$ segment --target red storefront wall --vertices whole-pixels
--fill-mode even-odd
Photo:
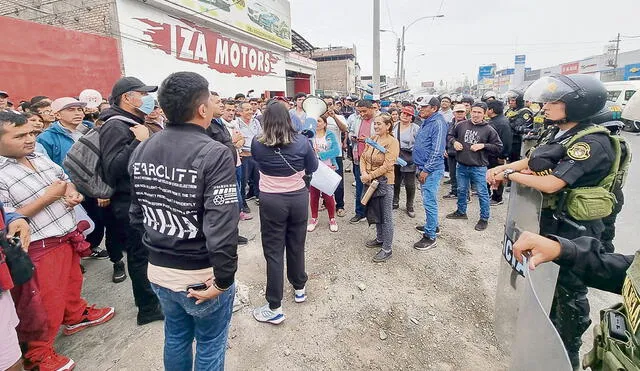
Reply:
[[[89,34],[12,18],[0,16],[0,35],[2,35],[2,52],[0,52],[0,90],[8,92],[11,100],[16,106],[20,100],[27,100],[36,95],[45,95],[54,98],[65,96],[78,96],[83,89],[90,88],[97,90],[107,99],[113,84],[121,75],[120,55],[117,40],[114,38]]]

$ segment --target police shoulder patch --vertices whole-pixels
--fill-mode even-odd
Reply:
[[[572,159],[578,161],[582,161],[587,159],[590,157],[591,153],[590,154],[591,149],[589,144],[584,142],[579,142],[572,145],[567,151],[567,155]]]
[[[528,121],[529,119],[530,121],[531,115],[528,113],[524,113],[523,116],[524,119]]]

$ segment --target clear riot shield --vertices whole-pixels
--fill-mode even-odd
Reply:
[[[518,262],[513,255],[512,246],[523,231],[538,233],[542,200],[542,194],[538,191],[512,182],[506,224],[498,271],[498,278],[494,322],[495,333],[499,343],[505,353],[511,354],[509,369],[526,371],[533,370],[571,370],[570,363],[560,337],[548,317],[553,298],[558,271],[556,264],[542,264],[534,271],[529,271],[526,265]]]

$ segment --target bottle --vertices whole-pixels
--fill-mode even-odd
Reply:
[[[366,206],[368,202],[371,198],[376,190],[379,184],[380,183],[376,180],[372,180],[371,184],[362,198],[361,203]]]

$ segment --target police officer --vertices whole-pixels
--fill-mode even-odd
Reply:
[[[551,126],[543,134],[539,144],[528,153],[528,158],[500,166],[487,173],[487,182],[496,185],[498,181],[509,180],[541,191],[544,195],[540,224],[540,234],[552,234],[571,239],[584,235],[599,238],[604,229],[602,219],[578,220],[566,214],[570,206],[577,206],[577,200],[567,206],[566,195],[582,187],[595,187],[610,173],[615,154],[608,135],[601,133],[587,134],[572,144],[572,137],[593,126],[589,118],[605,106],[607,93],[603,84],[591,76],[579,74],[568,76],[554,74],[537,80],[526,91],[527,100],[542,102],[546,121]],[[582,334],[590,324],[586,285],[568,270],[561,268],[550,316],[559,333],[568,352],[573,366],[577,367]]]
[[[481,101],[486,103],[489,101],[497,99],[497,94],[496,92],[492,90],[487,90],[489,91],[484,92],[481,98]]]
[[[522,136],[532,129],[533,113],[530,108],[525,106],[524,97],[524,93],[519,90],[509,90],[506,94],[509,109],[505,112],[505,116],[509,119],[511,128],[513,133],[512,150],[511,149],[510,161],[514,162],[520,159],[522,146]]]
[[[594,336],[594,348],[584,357],[583,366],[598,370],[625,370],[638,369],[640,365],[639,346],[640,338],[635,330],[640,324],[638,313],[640,306],[640,260],[635,260],[633,255],[626,255],[604,252],[604,247],[597,239],[589,237],[580,237],[571,240],[552,235],[545,237],[525,231],[513,245],[513,253],[518,261],[523,262],[523,256],[527,256],[529,268],[533,269],[540,264],[553,261],[563,269],[568,270],[588,286],[623,295],[623,302],[601,312],[601,322],[596,329],[598,336]],[[617,339],[611,342],[611,338]]]

